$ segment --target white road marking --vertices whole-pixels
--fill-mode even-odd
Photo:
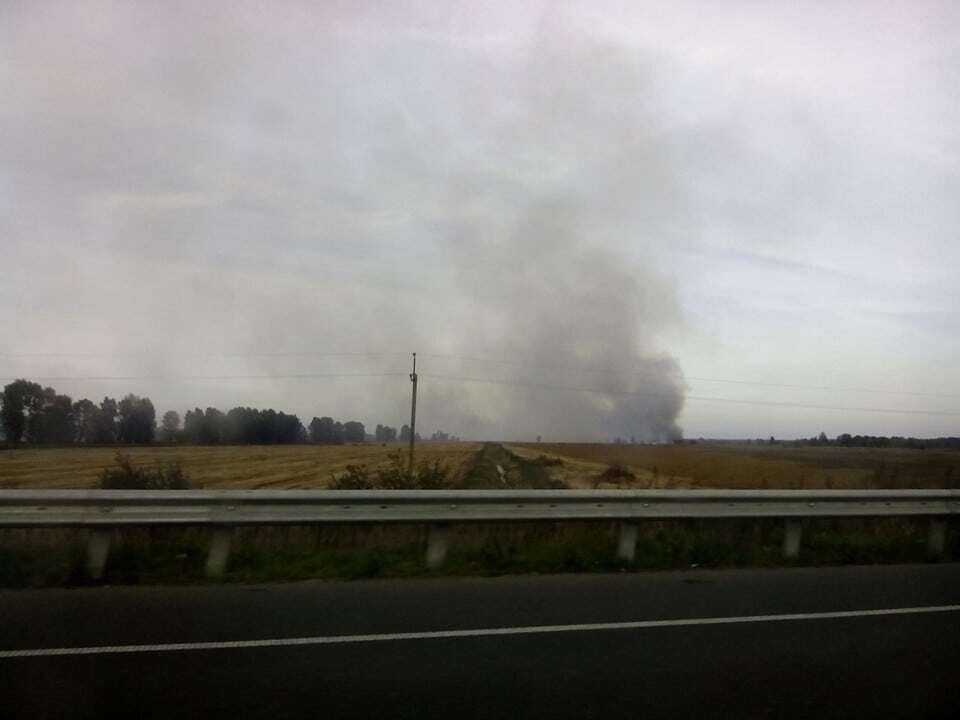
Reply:
[[[954,612],[960,611],[960,604],[952,605],[866,610],[739,616],[560,625],[529,626],[355,635],[302,637],[250,640],[79,647],[0,650],[0,659],[64,656],[141,653],[327,645],[357,643],[466,638],[639,629],[715,625],[818,620]]]

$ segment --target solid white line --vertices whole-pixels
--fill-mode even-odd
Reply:
[[[175,643],[7,650],[0,651],[0,659],[66,656],[259,648],[418,640],[463,638],[638,629],[752,623],[834,619],[953,612],[960,611],[960,604],[952,605],[865,610],[680,619],[561,625],[529,626],[355,635],[301,637],[253,640]]]

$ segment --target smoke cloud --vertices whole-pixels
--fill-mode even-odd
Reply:
[[[677,219],[686,204],[671,174],[671,138],[660,124],[644,56],[598,41],[540,14],[463,24],[464,14],[430,22],[417,13],[384,16],[345,8],[320,12],[296,3],[270,14],[245,5],[230,15],[195,8],[107,3],[54,16],[28,3],[5,9],[0,146],[0,223],[5,245],[1,352],[64,352],[60,357],[7,357],[3,375],[79,377],[52,384],[76,397],[136,392],[152,397],[158,408],[271,406],[309,417],[323,414],[398,425],[405,421],[409,400],[408,351],[420,351],[421,399],[418,428],[427,433],[439,428],[468,437],[662,440],[678,437],[685,383],[663,339],[682,322],[672,281],[658,271],[657,254],[685,235]],[[264,380],[250,375],[363,376]]]

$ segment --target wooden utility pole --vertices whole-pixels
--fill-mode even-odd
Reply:
[[[413,370],[409,377],[412,383],[412,392],[411,415],[410,426],[409,449],[408,472],[412,477],[414,469],[415,420],[416,416],[417,384],[416,361],[416,353],[413,353]]]

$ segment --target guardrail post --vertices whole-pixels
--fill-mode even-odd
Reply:
[[[935,517],[930,519],[928,531],[928,553],[932,556],[936,557],[941,556],[944,552],[945,546],[946,524],[945,519]]]
[[[233,527],[216,527],[213,532],[208,552],[207,560],[205,568],[205,573],[207,577],[220,577],[225,572],[229,557],[233,531]]]
[[[785,529],[783,547],[783,554],[786,559],[795,559],[799,557],[799,552],[802,534],[802,521],[799,519],[792,518],[785,521]]]
[[[434,568],[438,567],[445,561],[448,547],[448,526],[439,524],[434,524],[429,526],[426,554],[426,563],[429,568]]]
[[[635,559],[637,538],[638,538],[638,525],[634,523],[621,522],[619,528],[618,545],[617,554],[617,558],[631,563]]]
[[[88,579],[97,580],[102,578],[108,554],[113,532],[111,529],[97,528],[88,531],[86,549],[86,568]]]

